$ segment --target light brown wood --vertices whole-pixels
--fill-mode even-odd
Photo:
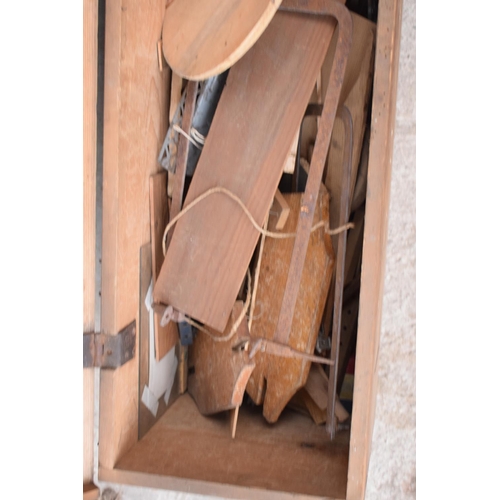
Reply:
[[[299,393],[304,405],[317,425],[325,423],[327,419],[328,391],[328,377],[320,365],[313,363],[305,386]],[[334,412],[336,418],[340,423],[344,422],[349,418],[349,414],[342,405],[336,393]]]
[[[255,362],[250,360],[248,351],[241,349],[233,349],[244,340],[249,340],[249,333],[246,318],[244,318],[232,338],[223,342],[214,340],[201,330],[197,335],[189,352],[189,365],[193,367],[193,373],[188,376],[188,392],[193,398],[201,414],[208,415],[239,407],[242,403],[248,380],[255,367]],[[230,332],[243,310],[243,302],[237,301],[234,306],[227,326],[222,334],[212,330],[211,334],[217,337],[228,336]]]
[[[353,194],[366,124],[367,112],[373,73],[373,59],[375,35],[375,25],[362,17],[352,13],[353,23],[353,41],[347,64],[346,72],[340,98],[340,103],[344,103],[351,113],[353,126],[353,150],[350,195],[351,200]],[[335,121],[331,140],[331,144],[327,162],[325,183],[331,195],[330,214],[330,227],[337,227],[339,223],[340,201],[342,186],[342,161],[344,153],[345,141],[344,127],[341,120],[338,116]],[[335,51],[336,43],[330,45],[325,63],[322,69],[323,87],[327,82]],[[333,237],[334,248],[336,248],[337,237]]]
[[[392,150],[392,134],[394,126],[402,1],[392,2],[381,0],[379,6],[377,49],[375,68],[374,106],[369,173],[370,196],[367,205],[367,228],[363,257],[363,294],[360,315],[364,320],[360,323],[354,403],[354,407],[349,465],[348,500],[364,500],[375,404],[377,363],[383,283]],[[107,391],[107,398],[101,398],[101,406],[106,415],[101,414],[101,465],[99,472],[99,479],[112,482],[242,499],[285,499],[306,500],[307,496],[231,484],[223,481],[219,483],[168,475],[168,464],[157,473],[149,473],[110,469],[120,451],[129,448],[132,422],[129,417],[137,411],[133,401],[125,401],[129,394],[128,387],[137,392],[137,377],[122,369],[113,374],[113,391],[104,381],[102,385]],[[144,53],[142,41],[147,35],[135,39],[135,27],[145,24],[140,15],[136,16],[140,21],[126,22],[129,15],[138,13],[127,4],[128,13],[111,16],[109,8],[120,14],[121,2],[108,7],[108,21],[116,30],[107,30],[107,43],[115,47],[115,70],[122,62],[131,74],[131,53]],[[154,451],[157,457],[171,449],[168,437],[160,442],[149,441],[140,452],[135,450],[140,461],[140,454],[146,455]],[[124,143],[137,141],[137,137],[143,138],[145,128],[124,120],[130,134]],[[147,171],[139,183],[126,183],[129,189],[142,189],[141,201],[147,208]],[[320,481],[337,477],[336,468],[331,466],[327,470],[317,469]],[[125,278],[133,281],[126,260],[120,259],[120,268],[125,276],[117,279],[119,285]],[[123,28],[126,33],[134,32],[133,40],[127,38],[127,48],[121,36],[121,22],[117,24],[113,19],[124,17]],[[125,171],[133,169],[129,160],[122,171],[115,169],[115,174],[125,181]],[[156,114],[166,107],[152,106],[148,110],[153,114],[153,123],[158,123]],[[326,486],[327,493],[321,496],[333,497],[335,488]],[[194,442],[192,432],[188,438],[181,440],[184,444]],[[112,197],[113,201],[123,208],[127,204]],[[129,91],[137,87],[137,82],[129,82]],[[123,225],[128,215],[114,221]],[[156,84],[156,79],[144,78],[144,82]],[[149,16],[150,9],[143,7],[144,15]],[[156,51],[153,50],[154,65],[157,65]],[[118,97],[112,93],[110,98],[118,103]],[[119,179],[110,177],[115,187]],[[226,421],[222,431],[228,436]],[[144,90],[149,88],[146,83],[139,87]],[[159,132],[162,141],[166,130]],[[144,221],[145,228],[149,223],[147,215]],[[239,428],[236,442],[241,441]],[[113,60],[108,54],[107,66]],[[161,11],[153,20],[162,17]],[[123,57],[118,56],[123,46]],[[111,147],[109,138],[105,147]],[[111,224],[110,230],[118,230]],[[119,130],[116,120],[113,125]],[[117,140],[113,148],[118,149]],[[154,47],[156,33],[152,41]],[[127,323],[117,318],[123,325]],[[345,498],[344,494],[335,498]],[[134,109],[145,110],[140,106]],[[133,138],[130,129],[134,129]],[[110,423],[103,427],[105,421]]]
[[[98,27],[98,0],[85,0],[83,7],[83,39],[84,43],[83,62],[83,127],[84,161],[83,197],[84,201],[83,238],[84,242],[83,285],[83,333],[93,332],[95,328],[95,285],[96,219],[96,158],[97,136],[97,83],[98,41],[97,37]],[[83,369],[83,483],[92,482],[93,475],[94,455],[94,368]]]
[[[238,420],[239,410],[240,406],[237,406],[237,407],[231,410],[230,411],[231,432],[231,437],[234,439],[236,435],[237,422]]]
[[[281,231],[284,227],[290,213],[290,208],[282,194],[278,189],[275,194],[274,200],[270,210],[270,217],[276,219],[275,228],[277,231]]]
[[[223,186],[241,199],[259,225],[263,224],[282,174],[282,167],[288,153],[291,142],[303,115],[333,31],[332,22],[327,18],[278,12],[266,31],[248,53],[231,69],[185,201],[188,204],[214,186]],[[258,240],[259,235],[237,203],[219,192],[199,204],[177,221],[155,291],[155,301],[170,305],[221,332],[225,327]]]
[[[333,270],[334,260],[331,239],[321,229],[311,234],[308,246],[305,266],[302,274],[298,299],[295,308],[291,334],[288,345],[296,350],[312,354],[316,341]],[[263,413],[268,422],[276,422],[283,409],[297,391],[306,384],[311,362],[301,359],[283,358],[260,352],[255,357],[256,367],[248,383],[247,391],[257,405],[264,404]],[[273,339],[275,332],[288,275],[288,271],[295,239],[282,239],[266,238],[262,258],[260,282],[256,298],[257,310],[261,313],[254,319],[252,327],[252,338],[260,338]],[[294,232],[299,218],[302,195],[297,193],[283,195],[290,208],[290,214],[283,232]],[[329,196],[324,187],[320,194],[314,217],[314,224],[321,220],[327,221]],[[269,220],[269,229],[274,232],[276,220]]]
[[[377,389],[377,366],[384,280],[388,215],[397,88],[401,28],[402,0],[380,0],[378,10],[378,25],[376,45],[372,116],[372,127],[368,171],[363,257],[357,339],[356,364],[349,464],[349,474],[347,500],[363,500],[365,496],[366,484],[371,446]]]
[[[99,499],[100,493],[99,488],[92,483],[88,483],[83,485],[83,500],[97,500]]]
[[[263,420],[259,409],[244,405],[239,410],[237,438],[233,440],[228,430],[229,415],[221,414],[214,417],[203,417],[189,395],[182,395],[151,430],[117,465],[118,469],[168,476],[210,483],[210,489],[203,490],[204,495],[218,486],[214,483],[261,489],[256,491],[246,490],[246,496],[241,496],[241,490],[230,488],[218,491],[220,496],[234,498],[233,492],[240,492],[236,498],[272,498],[273,492],[286,492],[300,495],[314,495],[332,498],[345,498],[349,432],[341,432],[332,444],[323,428],[316,426],[310,418],[286,409],[278,423],[271,427]]]
[[[169,122],[171,123],[174,117],[176,111],[180,103],[182,95],[182,84],[183,80],[181,76],[172,71],[171,76],[171,88],[170,99]]]
[[[115,334],[135,319],[138,323],[139,289],[138,278],[140,247],[150,241],[149,188],[149,177],[158,170],[157,157],[167,130],[167,115],[162,111],[168,109],[168,84],[170,80],[170,70],[159,71],[156,46],[162,24],[165,0],[153,0],[147,4],[119,1],[106,3],[104,99],[103,202],[102,283],[102,306],[101,329],[102,333]],[[99,459],[102,466],[112,468],[119,457],[132,447],[138,438],[138,355],[117,370],[105,370],[101,371]]]
[[[273,491],[266,489],[203,481],[192,479],[183,479],[175,477],[134,471],[116,469],[112,470],[101,468],[99,470],[99,476],[101,480],[114,483],[128,485],[201,495],[208,495],[223,498],[229,498],[237,500],[324,500],[324,496],[321,497],[315,496]],[[343,498],[337,497],[330,500],[346,500]]]
[[[83,293],[84,297],[83,324],[83,333],[94,332],[95,284],[96,204],[96,158],[97,136],[97,61],[98,57],[97,38],[98,16],[98,0],[85,0],[83,12],[84,41],[83,70],[84,79],[83,108],[84,174],[83,184],[84,198],[84,270]]]
[[[149,195],[150,201],[152,264],[152,271],[153,287],[156,282],[159,273],[164,259],[162,248],[162,243],[163,233],[169,219],[168,215],[167,192],[167,172],[162,172],[150,177],[150,191]],[[164,326],[159,325],[161,318],[159,313],[155,311],[154,315],[155,335],[155,356],[158,361],[162,359],[176,344],[179,338],[177,323],[171,322]]]
[[[175,72],[189,80],[203,80],[223,72],[239,60],[254,44],[269,24],[282,0],[254,0],[250,2],[239,0],[176,0],[166,9],[163,27],[163,49],[166,60]]]
[[[86,483],[92,481],[93,477],[94,457],[94,368],[85,368],[83,371],[83,482]]]
[[[289,153],[287,157],[283,168],[283,172],[289,174],[293,174],[295,168],[297,153],[299,135],[300,131],[300,126],[293,140],[290,149]]]

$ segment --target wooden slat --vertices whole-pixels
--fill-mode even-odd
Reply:
[[[386,246],[394,128],[395,119],[401,27],[402,0],[380,0],[378,10],[378,29],[377,33],[373,95],[371,142],[370,147],[367,188],[365,227],[363,246],[363,264],[362,269],[356,355],[356,371],[355,375],[349,465],[347,500],[363,500],[365,496],[367,474],[369,462],[377,388],[377,366],[385,268]]]
[[[168,222],[167,185],[167,172],[162,172],[150,177],[150,191],[149,195],[150,201],[151,231],[152,267],[152,271],[153,287],[156,282],[159,273],[164,259],[162,247],[162,242],[164,230]],[[177,323],[171,322],[164,326],[159,325],[161,318],[159,313],[155,311],[154,315],[155,337],[155,356],[158,361],[162,359],[176,344],[179,337]]]
[[[83,65],[84,84],[83,103],[84,180],[83,188],[84,192],[84,274],[83,288],[84,292],[83,315],[83,333],[94,332],[95,292],[96,194],[96,159],[97,117],[96,108],[97,102],[98,22],[98,0],[85,0],[83,7],[83,38],[84,42]],[[91,482],[93,477],[94,425],[94,369],[88,368],[83,370],[83,484]]]
[[[157,42],[160,37],[166,0],[153,0],[147,3],[132,3],[120,0],[106,3],[104,103],[103,201],[102,284],[102,308],[101,329],[102,333],[115,334],[134,319],[138,320],[139,290],[139,265],[140,247],[150,241],[149,190],[149,176],[159,170],[157,156],[167,131],[169,70],[158,71]],[[138,355],[119,369],[102,371],[100,398],[100,464],[112,468],[119,457],[132,447],[138,437]]]
[[[229,414],[209,418],[201,416],[192,398],[186,394],[179,398],[152,429],[117,465],[117,469],[181,478],[189,485],[191,480],[206,482],[207,487],[204,494],[218,487],[220,497],[234,498],[233,493],[243,487],[257,488],[257,491],[246,490],[246,495],[237,498],[273,498],[273,493],[294,493],[298,499],[303,495],[314,495],[331,498],[344,498],[346,489],[347,457],[349,432],[340,432],[335,441],[331,443],[323,427],[317,427],[310,418],[286,409],[277,424],[270,426],[261,418],[260,409],[244,405],[239,410],[237,436],[233,440],[229,431],[230,418]],[[234,490],[226,485],[234,485]]]
[[[282,0],[253,0],[249,2],[238,0],[177,0],[166,10],[163,31],[163,48],[166,59],[174,71],[185,78],[193,80],[202,80],[221,73],[231,66],[246,53],[259,37],[268,25]]]
[[[253,215],[259,225],[263,224],[279,182],[284,162],[308,102],[333,31],[333,22],[326,18],[278,12],[264,34],[246,55],[231,69],[184,204],[187,204],[214,186],[223,186],[239,197]],[[219,331],[223,332],[257,242],[259,234],[236,203],[222,194],[215,194],[195,207],[181,218],[176,226],[155,291],[155,301],[169,304]]]
[[[193,495],[201,495],[224,498],[230,498],[236,500],[324,500],[324,496],[322,497],[274,491],[266,489],[225,484],[189,479],[185,479],[164,475],[116,469],[112,470],[100,468],[99,473],[100,480],[108,482],[170,491],[181,492]],[[345,496],[341,497],[333,498],[329,500],[345,500]]]

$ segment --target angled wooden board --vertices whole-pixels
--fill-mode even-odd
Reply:
[[[303,272],[288,345],[302,352],[313,353],[333,271],[334,263],[333,249],[330,237],[321,229],[311,233],[308,246],[305,266]],[[268,422],[275,422],[286,405],[297,391],[306,384],[311,363],[303,359],[281,358],[265,353],[258,353],[255,357],[256,366],[247,386],[247,391],[256,404],[264,404],[263,413]],[[295,239],[281,239],[265,238],[259,283],[256,296],[256,318],[253,319],[251,337],[273,339],[285,289]],[[284,228],[284,232],[294,232],[299,218],[302,194],[283,194],[290,208],[290,214]],[[314,219],[314,225],[321,220],[328,221],[329,196],[324,187],[320,193]],[[276,218],[270,219],[269,229],[274,231]]]
[[[157,157],[167,130],[168,114],[159,110],[168,110],[168,88],[170,77],[170,70],[160,71],[158,66],[157,43],[161,30],[166,0],[153,0],[147,3],[133,3],[119,0],[106,3],[105,28],[103,165],[102,300],[101,332],[114,335],[135,319],[138,325],[140,247],[150,241],[149,177],[160,169]],[[112,468],[118,459],[138,441],[138,355],[117,370],[101,370],[99,462],[101,466]],[[139,339],[137,335],[136,353]]]
[[[281,0],[176,0],[167,7],[163,27],[163,50],[166,60],[174,71],[185,78],[192,80],[203,80],[223,72],[241,58],[257,40],[268,25],[281,4]]]
[[[231,69],[185,201],[185,206],[212,187],[221,186],[233,192],[244,203],[259,225],[263,224],[275,194],[289,149],[305,110],[333,33],[333,21],[327,18],[302,15],[280,11],[252,49]],[[154,293],[155,301],[172,306],[219,331],[224,330],[260,234],[251,224],[242,210],[234,201],[223,194],[217,193],[204,200],[183,216],[176,225]]]
[[[162,248],[162,243],[163,233],[168,221],[167,188],[167,172],[162,172],[150,177],[150,206],[151,226],[152,260],[152,273],[153,285],[155,284],[164,259]],[[158,361],[164,357],[176,343],[179,337],[177,323],[171,322],[164,326],[160,326],[160,314],[156,311],[154,315],[155,335],[155,356]]]

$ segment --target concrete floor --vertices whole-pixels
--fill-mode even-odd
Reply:
[[[416,293],[415,289],[416,273],[416,0],[404,0],[395,134],[387,249],[387,260],[378,371],[379,381],[371,459],[369,468],[366,500],[408,500],[416,498]],[[95,482],[101,488],[102,500],[207,500],[211,497],[110,484],[97,481],[96,467],[94,473]],[[96,440],[98,434],[96,418]],[[112,489],[104,493],[106,488]]]

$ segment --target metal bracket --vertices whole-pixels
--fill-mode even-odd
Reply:
[[[117,368],[123,365],[135,356],[136,332],[136,322],[135,320],[117,334],[113,335],[98,333],[88,333],[83,335],[83,367]]]

